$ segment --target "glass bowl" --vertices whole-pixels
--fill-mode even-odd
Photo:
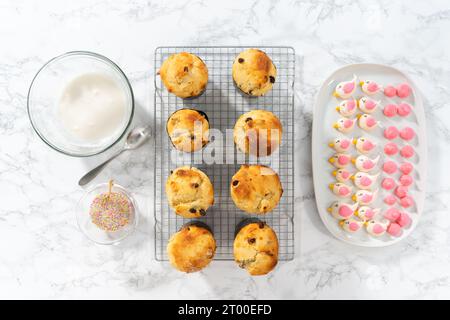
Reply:
[[[28,94],[27,105],[29,118],[35,131],[44,142],[55,150],[67,155],[78,157],[83,157],[95,155],[105,151],[115,144],[123,137],[130,125],[134,112],[134,99],[131,85],[123,72],[114,62],[103,56],[95,53],[82,51],[76,51],[63,54],[52,59],[43,66],[37,73],[31,83]],[[58,106],[63,90],[70,81],[84,74],[99,73],[110,78],[122,89],[125,96],[125,115],[120,124],[110,136],[94,142],[87,142],[76,137],[69,133],[58,118]]]
[[[117,244],[133,233],[136,227],[138,219],[138,210],[136,204],[136,202],[129,192],[121,186],[116,184],[113,185],[112,190],[114,192],[120,193],[126,196],[129,200],[133,209],[131,213],[131,217],[129,223],[116,231],[106,231],[100,228],[92,222],[90,214],[90,206],[96,196],[109,191],[109,183],[103,183],[89,188],[79,201],[76,211],[76,217],[79,228],[89,239],[98,244],[106,245]]]

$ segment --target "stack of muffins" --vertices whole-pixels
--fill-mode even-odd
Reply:
[[[281,198],[283,191],[279,176],[271,168],[261,165],[242,165],[230,181],[230,194],[237,208],[251,214],[267,214],[277,206]],[[243,221],[237,226],[234,244],[234,255],[236,263],[253,275],[264,275],[274,269],[278,261],[278,239],[273,229],[259,219],[251,218]],[[175,213],[185,218],[200,218],[207,215],[207,211],[214,203],[214,188],[208,176],[199,169],[187,165],[173,170],[167,180],[165,188],[168,202]],[[177,269],[183,272],[196,272],[207,266],[215,256],[216,244],[212,230],[203,222],[196,220],[186,224],[170,238],[167,249],[170,262]],[[282,125],[278,118],[271,112],[263,110],[253,110],[240,116],[234,126],[234,142],[241,152],[258,157],[269,156],[281,145]],[[208,68],[201,58],[191,53],[183,52],[172,55],[164,61],[159,72],[162,81],[169,92],[183,99],[195,98],[205,92],[208,81]],[[245,95],[253,97],[261,96],[270,91],[276,80],[277,70],[269,56],[263,51],[256,49],[249,49],[242,52],[235,58],[232,68],[232,76],[236,87]],[[167,133],[174,148],[184,152],[194,152],[202,149],[209,141],[209,123],[207,115],[203,111],[192,109],[180,109],[173,113],[167,121]]]

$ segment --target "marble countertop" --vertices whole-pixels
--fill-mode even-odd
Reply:
[[[277,299],[450,298],[450,103],[450,4],[447,0],[411,1],[299,0],[275,1],[153,1],[109,1],[101,0],[76,2],[7,0],[0,5],[0,298],[129,298],[236,299],[273,298]],[[300,62],[296,82],[296,187],[295,192],[296,256],[293,261],[281,264],[267,277],[250,278],[232,262],[215,262],[202,272],[186,275],[173,270],[168,264],[154,261],[152,196],[153,192],[152,145],[121,155],[95,180],[103,182],[111,176],[134,193],[141,206],[141,219],[137,233],[118,246],[98,246],[87,240],[77,227],[73,211],[83,191],[77,184],[79,177],[114,151],[87,159],[69,158],[49,149],[32,130],[26,111],[26,96],[30,81],[40,66],[55,55],[72,50],[87,50],[104,54],[118,63],[129,77],[133,87],[137,104],[136,125],[152,121],[153,71],[153,54],[156,47],[162,45],[286,45],[294,47]],[[391,247],[374,249],[353,247],[332,237],[320,220],[315,203],[311,167],[311,128],[314,97],[322,81],[335,69],[348,63],[373,62],[395,66],[412,77],[424,94],[428,133],[429,168],[425,208],[419,225],[409,238]]]

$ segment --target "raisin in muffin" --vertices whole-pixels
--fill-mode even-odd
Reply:
[[[166,130],[173,145],[178,150],[186,152],[193,152],[201,149],[209,142],[209,123],[207,115],[204,112],[192,109],[181,109],[171,114],[171,115],[167,121]]]
[[[275,232],[265,223],[261,221],[258,222],[250,221],[244,224],[237,233],[234,242],[234,257],[235,261],[241,268],[246,269],[250,275],[265,275],[274,269],[278,261],[278,240]]]
[[[243,165],[232,178],[230,188],[231,197],[238,208],[249,213],[264,214],[274,209],[277,205],[282,195],[283,191],[281,183],[277,173],[270,168],[262,165]]]
[[[256,49],[249,49],[242,52],[236,57],[232,67],[232,76],[236,85],[241,91],[250,96],[261,96],[270,91],[275,81],[277,73],[277,70],[269,56],[263,51]]]
[[[159,74],[165,86],[170,93],[172,93],[181,98],[191,98],[196,97],[202,94],[207,86],[208,78],[208,70],[206,64],[197,56],[193,54],[185,52],[181,52],[170,56],[164,61],[159,71]]]
[[[173,234],[169,240],[167,247],[167,251],[170,262],[174,267],[180,271],[188,273],[199,271],[207,266],[213,258],[216,250],[216,242],[212,233],[206,225],[198,222],[191,222],[184,225],[177,233]]]
[[[214,192],[213,187],[207,175],[197,168],[187,166],[183,166],[172,171],[166,183],[166,193],[169,204],[175,211],[179,215],[186,218],[194,218],[204,216],[206,215],[206,211],[214,202]]]
[[[272,112],[263,110],[253,110],[240,116],[235,125],[233,134],[235,143],[242,152],[258,156],[267,156],[276,150],[281,143],[282,130],[282,126],[280,121]]]

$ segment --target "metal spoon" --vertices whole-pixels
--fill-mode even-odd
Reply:
[[[126,142],[123,148],[109,159],[104,162],[93,169],[83,176],[79,181],[79,186],[84,186],[95,178],[104,168],[109,162],[118,156],[125,151],[135,149],[139,147],[150,137],[151,133],[151,128],[147,127],[134,128],[127,136]]]

